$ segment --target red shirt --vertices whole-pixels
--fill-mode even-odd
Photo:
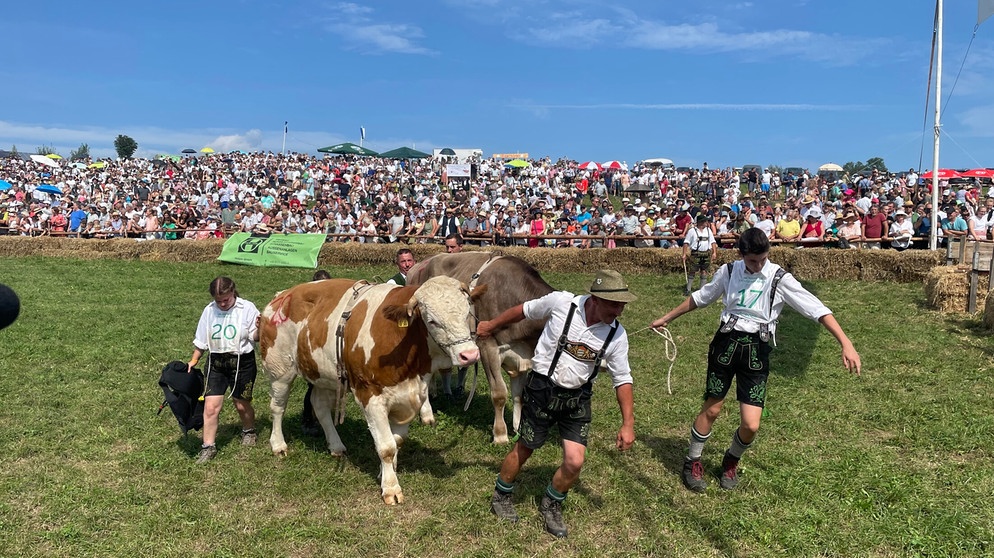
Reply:
[[[887,225],[887,221],[886,216],[879,212],[875,215],[867,214],[864,218],[863,222],[864,228],[864,238],[880,238],[884,236],[884,231]]]

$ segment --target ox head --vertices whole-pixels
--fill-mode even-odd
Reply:
[[[479,357],[479,350],[472,337],[473,326],[470,322],[472,303],[486,292],[486,285],[479,286],[470,294],[465,284],[453,278],[440,276],[431,278],[417,288],[406,307],[407,317],[414,319],[418,314],[426,326],[429,336],[429,347],[433,344],[452,362],[448,365],[466,366],[475,363]],[[436,349],[432,346],[432,352],[437,353]]]

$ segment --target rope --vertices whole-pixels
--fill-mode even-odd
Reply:
[[[670,362],[667,374],[667,388],[668,394],[672,395],[671,382],[671,377],[672,371],[677,355],[677,348],[674,340],[668,328],[653,328],[649,326],[631,333],[634,335],[645,331],[650,330],[664,338],[664,345],[665,357]]]

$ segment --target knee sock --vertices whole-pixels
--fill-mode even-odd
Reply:
[[[728,454],[737,459],[740,459],[743,453],[751,446],[751,441],[749,444],[743,443],[736,428],[732,438],[731,444],[728,450]]]
[[[702,454],[704,446],[710,436],[710,432],[706,435],[702,435],[696,431],[696,430],[692,425],[690,440],[690,444],[687,459],[695,460],[700,458]]]
[[[501,479],[499,475],[496,477],[495,488],[499,492],[506,494],[512,494],[514,487],[514,483],[507,483]]]
[[[560,502],[564,501],[566,497],[566,493],[561,493],[554,488],[551,481],[546,488],[545,495],[549,497],[552,501]]]

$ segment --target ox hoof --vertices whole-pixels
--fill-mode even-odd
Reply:
[[[286,457],[287,455],[287,448],[288,447],[284,446],[281,448],[275,448],[275,446],[272,450],[274,456],[279,457]]]
[[[390,506],[399,504],[403,504],[404,501],[403,494],[399,492],[398,494],[383,495],[383,500],[386,505]]]
[[[505,434],[501,436],[494,436],[493,443],[495,445],[504,445],[508,444],[510,440],[506,434]]]
[[[342,447],[343,448],[329,448],[329,451],[332,456],[338,458],[344,457],[346,454],[346,448]]]

